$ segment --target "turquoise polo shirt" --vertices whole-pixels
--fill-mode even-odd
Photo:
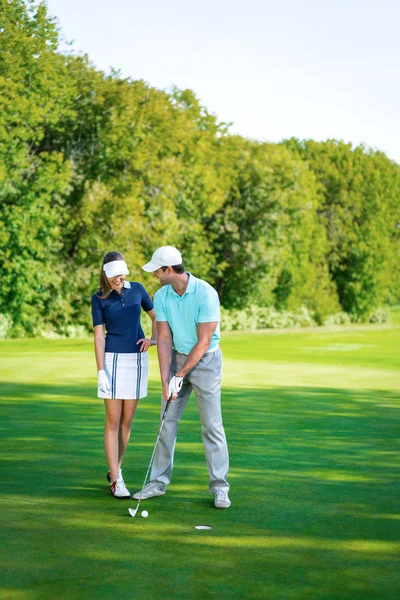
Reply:
[[[189,277],[187,288],[183,295],[179,296],[171,285],[164,286],[156,292],[154,299],[154,305],[157,321],[167,321],[172,331],[174,349],[185,354],[189,354],[193,347],[198,342],[197,329],[198,323],[219,322],[213,334],[208,351],[216,347],[220,340],[220,305],[217,291],[206,282],[188,273]]]

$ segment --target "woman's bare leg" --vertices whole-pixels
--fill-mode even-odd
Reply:
[[[119,434],[120,426],[123,404],[123,400],[115,399],[104,399],[106,413],[106,417],[104,433],[104,448],[109,469],[111,473],[111,482],[115,481],[118,477],[119,461]]]
[[[130,438],[132,420],[135,413],[138,402],[137,398],[136,400],[123,400],[122,412],[120,420],[119,437],[119,446],[118,463],[118,467],[121,468],[122,461]]]

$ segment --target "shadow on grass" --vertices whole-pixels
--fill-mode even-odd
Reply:
[[[156,598],[161,584],[164,598],[230,598],[315,599],[398,598],[400,591],[397,579],[399,466],[398,458],[399,398],[389,391],[298,388],[223,390],[223,412],[231,459],[230,475],[232,507],[227,511],[215,511],[210,498],[196,403],[193,396],[180,423],[173,480],[166,496],[146,503],[150,519],[128,519],[127,507],[135,503],[115,501],[108,492],[102,442],[104,412],[101,400],[95,399],[92,386],[29,386],[5,383],[1,387],[1,440],[3,489],[1,494],[4,576],[1,584],[8,597],[41,598],[109,598],[111,589],[121,597]],[[153,384],[148,399],[140,401],[124,466],[125,479],[133,491],[141,487],[157,434],[160,386]],[[214,530],[199,535],[194,524],[211,524]]]

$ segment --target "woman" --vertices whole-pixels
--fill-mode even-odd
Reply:
[[[147,396],[148,370],[148,348],[157,343],[156,317],[152,301],[141,283],[125,281],[125,276],[130,274],[123,256],[120,252],[109,252],[104,255],[100,275],[100,284],[98,292],[92,296],[92,315],[93,319],[95,352],[98,372],[98,398],[104,398],[106,417],[104,436],[104,447],[109,469],[106,477],[111,483],[111,494],[117,498],[129,498],[130,494],[123,480],[121,468],[123,458],[130,436],[131,424],[139,399]],[[145,310],[152,321],[152,339],[146,339],[140,324],[141,307]]]

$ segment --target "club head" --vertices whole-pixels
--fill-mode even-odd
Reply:
[[[135,517],[137,512],[137,509],[129,508],[128,510],[131,517]]]

